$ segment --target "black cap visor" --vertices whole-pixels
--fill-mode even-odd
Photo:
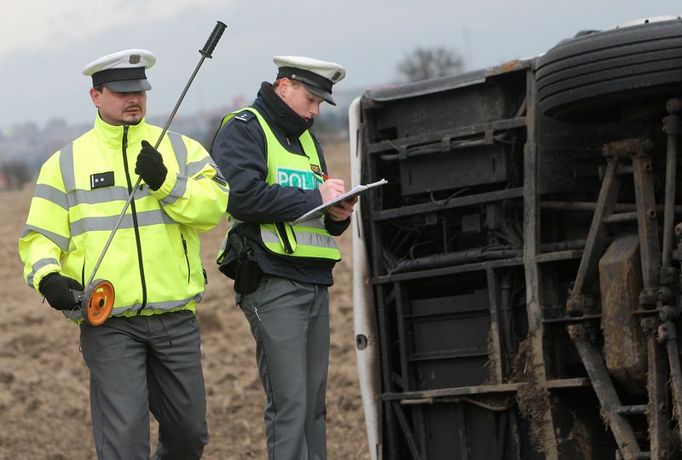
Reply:
[[[306,88],[309,91],[315,95],[323,99],[331,105],[336,106],[336,104],[331,94],[321,89],[302,81],[301,82]]]
[[[97,87],[103,85],[107,86],[111,90],[117,92],[137,92],[150,90],[151,86],[147,80],[144,67],[135,67],[133,68],[107,69],[96,73],[92,75],[93,87]]]
[[[151,84],[146,80],[124,80],[120,81],[115,81],[109,82],[104,84],[108,89],[114,92],[123,93],[134,92],[138,92],[151,90]]]
[[[289,67],[281,67],[278,72],[277,79],[282,78],[288,78],[302,83],[310,92],[323,99],[331,105],[336,105],[331,93],[333,84],[332,81],[317,74],[306,70]]]

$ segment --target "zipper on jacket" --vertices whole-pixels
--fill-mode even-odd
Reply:
[[[135,200],[133,199],[130,204],[134,230],[137,249],[138,259],[142,292],[142,304],[138,312],[138,313],[146,307],[147,299],[147,293],[142,256],[141,242],[135,204]],[[124,166],[128,190],[128,194],[132,193],[133,187],[129,172],[129,167],[126,154],[127,150],[127,142],[128,126],[123,127],[122,151]]]
[[[181,238],[185,257],[186,261],[187,269],[188,273],[187,278],[188,285],[190,281],[190,265],[188,255],[188,250],[186,241],[181,233]]]

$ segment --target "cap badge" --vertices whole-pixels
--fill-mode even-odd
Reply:
[[[129,56],[129,63],[132,64],[137,64],[139,63],[141,58],[139,54],[134,54]]]

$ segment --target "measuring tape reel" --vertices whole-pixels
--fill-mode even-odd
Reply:
[[[113,310],[115,295],[113,284],[107,280],[101,279],[97,279],[90,283],[80,297],[80,307],[82,318],[86,323],[94,326],[98,326],[104,323],[110,317]]]

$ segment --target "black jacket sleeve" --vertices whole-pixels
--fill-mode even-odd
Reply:
[[[343,221],[335,221],[329,218],[328,214],[325,218],[325,227],[329,234],[333,236],[337,236],[342,234],[346,230],[350,224],[350,218]]]
[[[246,121],[234,118],[222,127],[214,140],[211,154],[231,188],[227,211],[238,220],[255,223],[286,222],[292,221],[323,202],[319,190],[305,190],[293,187],[284,187],[267,184],[267,165],[265,136],[256,118],[250,118]]]

